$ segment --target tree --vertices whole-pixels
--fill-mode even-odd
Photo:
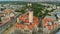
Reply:
[[[0,23],[1,21],[1,15],[0,17]]]
[[[10,27],[14,26],[12,25],[14,24],[10,24]]]
[[[25,13],[24,9],[20,9],[22,10],[16,10],[16,12],[23,13],[21,14]]]
[[[44,19],[44,17],[48,15],[51,16],[50,14],[47,14],[54,11],[55,9],[50,10],[50,11],[46,9],[50,7],[46,7],[40,4],[32,4],[32,7],[34,12],[34,16],[38,17],[40,21],[39,28],[41,26],[42,28],[42,19]]]
[[[50,16],[50,14],[47,14],[54,11],[54,9],[50,10],[50,11],[46,9],[50,7],[51,6],[45,6],[40,4],[34,3],[33,2],[31,6],[27,6],[27,3],[26,6],[25,5],[24,9],[18,11],[24,13],[26,12],[24,10],[28,8],[31,8],[32,9],[34,13],[33,12],[34,16],[38,17],[38,18],[42,24],[42,19],[44,19],[45,16],[48,15]],[[39,28],[40,26],[41,24],[39,24]]]

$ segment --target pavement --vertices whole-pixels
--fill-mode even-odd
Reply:
[[[12,26],[12,27],[5,31],[4,34],[9,34],[14,31],[14,26]]]

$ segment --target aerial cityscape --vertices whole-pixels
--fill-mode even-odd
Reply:
[[[0,34],[60,34],[60,0],[0,0]]]

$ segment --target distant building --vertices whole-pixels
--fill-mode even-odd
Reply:
[[[58,7],[55,5],[54,4],[53,9],[56,9]]]
[[[57,6],[57,9],[60,9],[60,6]]]
[[[12,17],[16,16],[15,15],[14,11],[13,11],[9,9],[5,9],[4,11],[6,14],[6,16]]]
[[[10,9],[11,8],[15,10],[19,10],[26,5],[10,5]]]

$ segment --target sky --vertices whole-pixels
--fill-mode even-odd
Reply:
[[[36,2],[45,1],[60,1],[60,0],[0,0],[1,1],[36,1],[34,2],[38,1]]]

